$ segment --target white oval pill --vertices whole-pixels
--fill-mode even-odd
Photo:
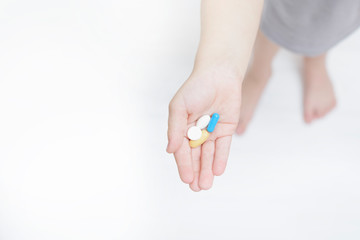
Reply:
[[[196,125],[198,127],[201,129],[202,129],[206,128],[210,121],[211,117],[209,115],[205,115],[203,116],[197,120]]]
[[[200,128],[196,126],[193,126],[188,129],[187,135],[190,140],[197,140],[201,138],[202,132]]]

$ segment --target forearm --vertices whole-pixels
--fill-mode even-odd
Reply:
[[[243,76],[246,70],[250,57],[253,44],[255,40],[259,24],[263,4],[263,0],[202,0],[201,7],[201,33],[200,42],[195,62],[194,70],[203,68],[207,68],[220,63],[230,64],[239,75]]]

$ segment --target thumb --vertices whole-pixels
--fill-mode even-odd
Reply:
[[[183,142],[186,131],[187,125],[187,120],[188,116],[186,108],[184,102],[176,97],[170,102],[169,108],[168,129],[168,145],[166,151],[169,153],[173,153],[177,151],[181,146]]]

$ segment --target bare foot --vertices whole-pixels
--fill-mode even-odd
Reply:
[[[266,36],[259,30],[254,46],[253,59],[251,66],[244,79],[242,86],[242,101],[240,115],[240,120],[236,130],[236,134],[243,134],[245,131],[253,115],[258,102],[270,76],[271,76],[272,61],[278,50],[278,46],[272,42],[268,40]]]
[[[242,134],[246,131],[247,126],[252,118],[256,107],[259,101],[263,91],[271,75],[271,70],[270,65],[267,70],[256,71],[256,70],[253,66],[245,77],[242,87],[243,87],[242,92],[242,101],[240,115],[240,120],[236,132],[238,134]]]
[[[336,105],[336,99],[332,84],[328,75],[326,67],[326,57],[327,56],[323,55],[318,57],[312,58],[304,58],[304,98],[303,102],[304,106],[304,119],[306,123],[310,123],[314,120],[323,117],[333,109]]]

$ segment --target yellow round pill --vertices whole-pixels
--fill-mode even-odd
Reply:
[[[195,148],[201,145],[208,139],[209,135],[210,135],[208,131],[204,129],[203,131],[202,129],[202,134],[200,139],[196,140],[190,140],[189,143],[191,148]]]

